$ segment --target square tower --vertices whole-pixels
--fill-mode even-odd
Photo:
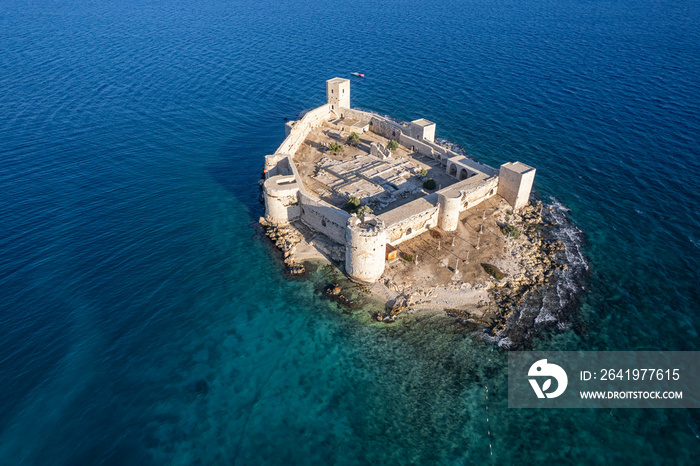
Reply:
[[[508,163],[501,165],[499,173],[498,190],[498,194],[516,209],[523,207],[528,203],[534,180],[536,169],[520,162]]]
[[[337,77],[327,81],[327,101],[331,106],[331,111],[335,111],[337,114],[339,108],[350,108],[350,81],[351,80]]]
[[[428,120],[421,118],[411,122],[409,130],[411,136],[415,139],[422,140],[426,140],[430,142],[434,142],[435,135],[436,129],[436,124]]]

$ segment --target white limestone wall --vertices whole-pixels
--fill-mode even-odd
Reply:
[[[470,190],[464,191],[462,210],[473,207],[490,198],[496,195],[498,190],[499,177],[495,176],[489,178],[482,184]],[[453,186],[458,190],[458,184]]]
[[[265,167],[264,171],[266,179],[277,175],[296,176],[292,167],[291,156],[284,154],[276,153],[278,154],[267,155],[265,158]],[[300,180],[297,176],[297,183],[300,183]]]
[[[326,104],[315,109],[308,111],[301,119],[297,121],[291,126],[289,134],[277,150],[276,153],[295,154],[307,137],[311,130],[321,125],[322,122],[330,119],[330,106]]]
[[[428,196],[433,202],[426,202],[426,199],[418,199],[385,213],[379,216],[385,219],[389,219],[386,225],[387,235],[387,239],[390,244],[394,246],[419,235],[431,228],[438,226],[439,205],[437,203],[437,197],[434,193]]]
[[[293,128],[297,122],[296,120],[290,120],[285,123],[285,138],[289,136],[291,133]]]
[[[377,157],[382,160],[392,157],[392,153],[381,143],[372,142],[370,146],[370,155]]]
[[[345,232],[348,219],[351,215],[311,195],[302,192],[300,195],[301,208],[300,217],[301,221],[313,230],[323,234],[335,242],[343,245],[346,241]]]
[[[411,137],[404,134],[401,134],[399,138],[399,143],[411,150],[435,159],[435,155],[433,150],[430,145],[427,144],[420,140]]]
[[[497,194],[498,182],[498,177],[490,177],[480,180],[469,179],[454,184],[438,192],[416,200],[380,215],[380,217],[386,220],[387,239],[390,244],[395,246],[407,240],[415,237],[434,227],[439,227],[447,231],[452,231],[457,228],[460,213],[479,204],[485,200]],[[452,197],[448,200],[440,201],[441,196]],[[448,207],[446,211],[443,211],[444,206]],[[452,193],[451,195],[445,196],[446,193]]]
[[[340,113],[342,117],[363,121],[367,121],[370,123],[369,130],[390,139],[396,140],[398,141],[401,134],[408,131],[409,129],[391,120],[375,114],[351,108],[341,108]]]
[[[354,280],[367,283],[374,283],[380,278],[384,271],[385,266],[386,234],[383,222],[371,216],[365,217],[363,222],[354,215],[347,220],[346,237],[346,258],[345,267],[347,275]],[[374,223],[373,226],[365,227],[369,223]]]
[[[365,121],[369,122],[374,115],[370,113],[359,110],[346,107],[342,107],[339,111],[341,117],[361,121]]]

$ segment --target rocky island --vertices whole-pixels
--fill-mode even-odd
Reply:
[[[386,310],[375,315],[377,321],[394,322],[402,313],[441,312],[459,321],[486,329],[485,333],[509,347],[514,318],[519,316],[522,301],[531,293],[562,278],[566,245],[547,229],[555,224],[552,207],[544,208],[542,202],[530,200],[536,169],[520,162],[507,162],[496,169],[468,157],[460,147],[435,140],[436,124],[421,117],[407,124],[382,115],[350,108],[350,80],[335,77],[326,82],[327,103],[303,114],[299,120],[286,122],[286,138],[274,154],[266,156],[262,185],[266,216],[259,221],[272,241],[283,251],[285,263],[291,273],[303,273],[305,261],[324,260],[336,265],[351,281],[361,284],[366,292],[386,303]],[[342,288],[331,283],[329,295],[342,296]]]

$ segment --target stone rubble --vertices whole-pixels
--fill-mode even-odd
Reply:
[[[283,254],[284,258],[284,263],[290,274],[296,275],[305,273],[305,268],[303,264],[295,261],[294,255],[296,247],[302,240],[302,236],[297,229],[290,225],[286,225],[278,226],[267,222],[264,218],[260,218],[259,221],[268,237]]]

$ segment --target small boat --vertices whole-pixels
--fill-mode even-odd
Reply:
[[[352,72],[351,74],[358,77],[363,77],[366,76],[362,73],[356,72]]]

